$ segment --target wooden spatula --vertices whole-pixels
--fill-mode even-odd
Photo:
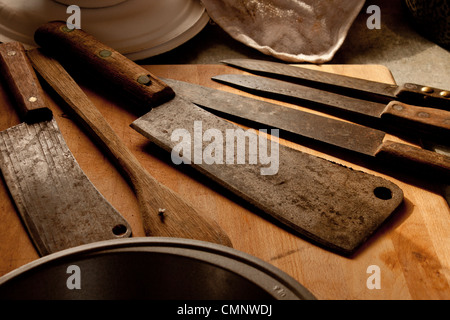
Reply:
[[[28,51],[28,55],[34,67],[48,83],[65,101],[78,116],[83,124],[107,150],[111,154],[113,159],[122,170],[134,190],[138,200],[143,220],[144,228],[147,236],[173,237],[194,239],[217,243],[232,247],[231,241],[223,230],[212,220],[202,215],[170,189],[160,183],[146,171],[135,157],[119,138],[102,115],[74,80],[65,70],[59,62],[43,53],[39,48]]]

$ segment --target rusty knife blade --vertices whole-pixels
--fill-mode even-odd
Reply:
[[[275,77],[281,77],[285,80],[294,81],[327,90],[343,93],[357,97],[386,103],[393,100],[397,100],[412,104],[438,108],[446,110],[450,110],[450,90],[445,90],[417,84],[407,83],[400,85],[389,84],[336,74],[322,71],[304,68],[282,63],[251,59],[230,59],[221,61],[225,64],[245,70],[250,72],[263,74]]]
[[[378,158],[385,158],[403,161],[414,169],[418,168],[435,176],[440,175],[448,177],[450,173],[450,157],[409,145],[393,142],[385,139],[385,132],[367,127],[306,112],[219,90],[170,79],[164,79],[175,91],[179,95],[191,102],[206,108],[247,120],[283,130],[287,132],[336,146],[362,154]]]
[[[450,134],[450,112],[444,110],[408,105],[401,102],[393,101],[387,104],[363,100],[339,94],[271,78],[250,75],[238,74],[225,74],[212,77],[213,80],[244,90],[260,95],[273,97],[281,100],[288,99],[291,103],[293,98],[295,103],[300,102],[303,106],[313,104],[326,108],[326,112],[335,113],[340,117],[349,115],[356,116],[359,122],[368,120],[377,122],[377,125],[382,125],[402,134],[414,137],[422,137],[431,140],[441,141]]]
[[[162,80],[173,88],[175,92],[196,105],[244,120],[248,120],[256,123],[275,128],[297,135],[367,155],[374,156],[385,137],[385,132],[359,125],[295,109],[264,101],[224,91],[177,80],[163,78]]]
[[[22,220],[36,248],[41,256],[80,245],[98,241],[129,237],[131,233],[131,228],[128,223],[91,183],[78,164],[67,145],[54,118],[47,120],[40,118],[41,112],[52,115],[47,106],[45,96],[22,45],[13,42],[0,45],[0,69],[9,90],[14,99],[14,108],[21,110],[20,116],[27,121],[0,132],[0,167],[3,177]],[[29,119],[37,115],[39,119]]]
[[[31,124],[23,123],[0,132],[0,166],[4,179],[24,224],[40,255],[45,255],[80,245],[102,240],[107,240],[131,236],[131,229],[127,222],[100,193],[90,181],[79,166],[66,144],[58,127],[56,121],[52,120]]]

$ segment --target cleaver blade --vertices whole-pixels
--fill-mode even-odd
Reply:
[[[278,171],[270,175],[263,175],[261,169],[268,167],[263,163],[249,164],[251,163],[237,164],[237,152],[231,165],[228,161],[219,162],[191,161],[190,165],[204,175],[227,189],[248,203],[276,219],[290,230],[331,251],[344,255],[350,255],[356,251],[396,209],[403,202],[403,192],[397,185],[385,179],[352,169],[287,147],[275,142],[271,147],[278,151]],[[199,134],[198,125],[199,123],[203,134],[207,131],[224,136],[229,132],[238,132],[240,127],[216,116],[209,112],[182,98],[175,90],[176,95],[174,99],[159,106],[132,123],[131,127],[168,152],[173,152],[177,147],[178,141],[172,138],[181,132],[191,137]],[[248,136],[245,147],[245,159],[249,159],[250,154],[249,141],[259,135],[259,146],[270,145],[269,139],[263,135],[247,132]],[[194,144],[193,153],[200,151],[204,153],[212,147],[207,143],[200,146]],[[224,138],[215,141],[222,140],[222,150],[227,149]]]
[[[52,113],[46,106],[44,94],[22,45],[18,43],[13,42],[0,45],[0,67],[6,83],[16,101],[15,106],[20,105],[22,118],[27,121],[0,132],[0,166],[3,177],[22,220],[38,252],[42,256],[80,245],[98,241],[128,237],[131,235],[131,228],[128,223],[101,194],[85,175],[67,146],[54,118],[39,118],[41,109],[47,115]],[[37,106],[33,112],[26,112],[28,105]]]

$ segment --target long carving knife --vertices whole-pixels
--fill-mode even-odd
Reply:
[[[272,76],[276,76],[329,90],[337,91],[341,93],[344,91],[350,95],[355,95],[358,97],[365,97],[369,100],[374,99],[385,103],[395,100],[401,101],[412,104],[439,108],[450,111],[450,91],[417,84],[407,83],[401,85],[389,84],[336,74],[294,66],[277,62],[273,62],[251,59],[229,59],[222,61],[223,63],[251,72]]]
[[[385,132],[367,127],[302,111],[295,109],[219,90],[171,79],[162,79],[167,83],[180,95],[186,99],[202,107],[245,120],[255,122],[267,126],[280,129],[287,132],[329,144],[372,157],[387,157],[391,159],[404,161],[415,166],[420,165],[423,170],[428,170],[434,174],[449,176],[450,172],[450,158],[444,155],[405,144],[391,141],[385,139]]]
[[[263,95],[269,95],[275,98],[282,99],[287,98],[304,103],[311,103],[318,104],[326,108],[328,112],[339,111],[341,117],[342,112],[358,116],[360,121],[363,119],[376,121],[383,125],[395,128],[396,130],[411,136],[426,138],[432,141],[441,140],[445,137],[450,137],[450,112],[444,110],[415,106],[396,101],[392,101],[387,104],[363,100],[288,82],[259,76],[234,74],[213,76],[213,80],[241,89]]]
[[[51,111],[47,108],[44,94],[22,45],[14,42],[0,45],[0,67],[2,74],[22,118],[25,122],[0,132],[0,166],[4,179],[28,233],[40,255],[45,255],[76,246],[97,241],[129,237],[132,229],[127,222],[96,189],[82,171],[66,144]]]

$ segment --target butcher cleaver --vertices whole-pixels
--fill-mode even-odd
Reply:
[[[21,117],[25,122],[0,132],[0,166],[4,179],[23,222],[34,244],[40,255],[45,255],[76,246],[97,241],[128,237],[131,235],[131,228],[127,222],[107,201],[92,184],[82,171],[66,144],[50,109],[46,107],[45,97],[22,45],[15,42],[0,45],[0,69]]]
[[[204,154],[203,160],[197,161],[188,158],[185,162],[259,209],[277,219],[291,229],[328,248],[343,254],[351,254],[392,214],[402,201],[403,194],[399,187],[387,180],[362,172],[292,149],[273,141],[261,134],[241,130],[238,126],[220,118],[178,96],[171,101],[159,106],[132,123],[132,127],[153,142],[169,152],[177,151],[182,136],[183,143],[188,142],[184,137],[191,137],[193,141],[191,154]],[[273,168],[273,162],[269,165],[264,161],[239,163],[237,150],[230,158],[227,152],[216,159],[218,150],[229,150],[229,136],[240,132],[248,138],[244,146],[236,142],[230,149],[243,149],[245,153],[242,159],[250,159],[253,154],[250,146],[257,143],[260,158],[262,151],[278,155],[272,159],[277,162],[276,169],[271,172],[264,171]],[[184,159],[189,150],[189,146],[181,155]],[[205,155],[219,161],[206,161]],[[194,141],[198,136],[203,137],[196,140],[203,142],[199,145]]]

